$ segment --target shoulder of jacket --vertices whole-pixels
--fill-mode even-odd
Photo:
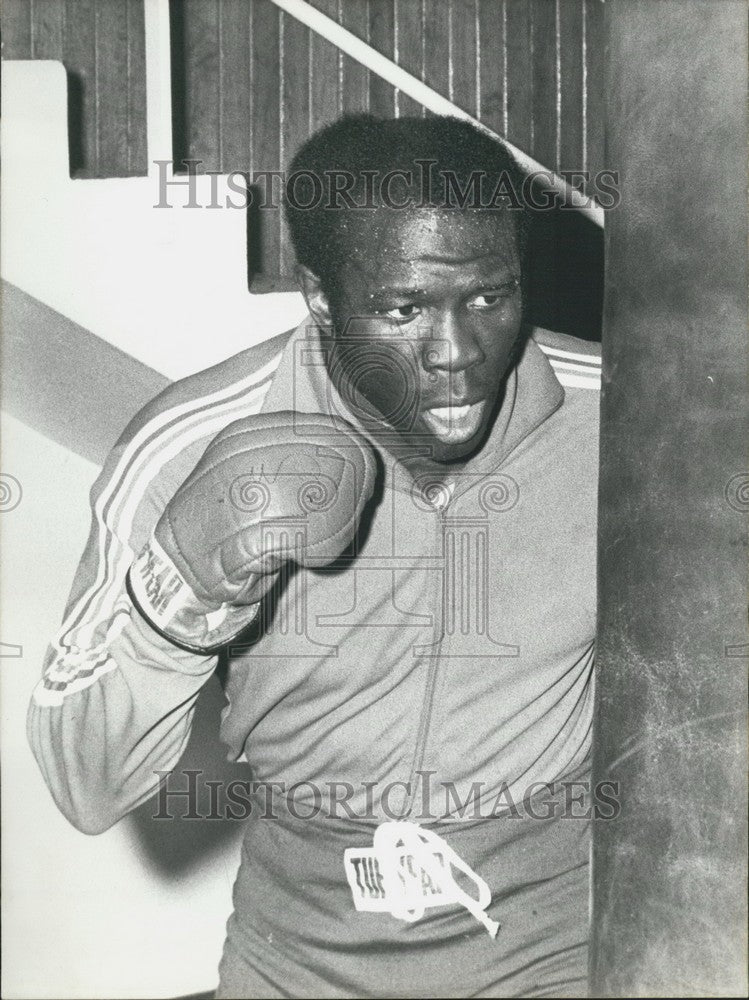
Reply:
[[[566,388],[601,391],[601,345],[595,342],[591,342],[566,334],[535,327],[531,334],[533,340],[545,355],[560,383]]]
[[[567,355],[583,356],[586,362],[600,364],[601,354],[601,344],[597,342],[592,342],[564,333],[549,330],[539,327],[534,327],[531,334],[536,343],[549,356],[557,356],[561,358]]]
[[[168,414],[173,413],[175,418],[218,403],[222,400],[243,392],[262,391],[263,387],[269,388],[284,349],[293,331],[290,330],[249,348],[215,365],[170,384],[141,409],[130,422],[124,432],[120,441],[131,439],[151,423],[163,421]]]

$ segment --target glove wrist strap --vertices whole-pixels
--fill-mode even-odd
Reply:
[[[188,651],[199,653],[215,652],[236,638],[255,618],[260,604],[248,605],[222,604],[210,609],[194,592],[156,538],[152,536],[130,568],[127,578],[127,588],[134,605],[158,633]]]

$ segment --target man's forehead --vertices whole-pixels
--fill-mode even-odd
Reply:
[[[347,233],[347,259],[341,275],[344,281],[353,280],[371,288],[416,288],[429,285],[436,281],[474,278],[499,279],[505,270],[515,271],[519,263],[517,242],[513,219],[506,213],[469,212],[426,208],[405,211],[373,212],[369,227],[361,226],[356,233]]]
[[[346,226],[347,251],[353,259],[363,262],[388,260],[410,262],[417,260],[449,264],[497,254],[503,256],[516,246],[515,222],[507,211],[460,210],[425,207],[400,210],[380,208],[370,213],[367,218],[358,217]]]

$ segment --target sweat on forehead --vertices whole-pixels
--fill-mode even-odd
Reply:
[[[481,256],[507,257],[517,253],[517,236],[514,221],[506,212],[460,211],[431,207],[411,208],[403,210],[380,208],[366,215],[358,212],[341,213],[336,225],[342,264],[373,259],[406,261],[421,258],[433,258],[447,264]]]

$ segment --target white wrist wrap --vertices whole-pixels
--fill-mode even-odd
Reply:
[[[197,596],[153,535],[130,568],[128,580],[131,596],[143,615],[162,633],[179,644],[199,652],[215,650],[228,643],[253,621],[259,609],[259,604],[247,605],[222,604],[211,609]]]

